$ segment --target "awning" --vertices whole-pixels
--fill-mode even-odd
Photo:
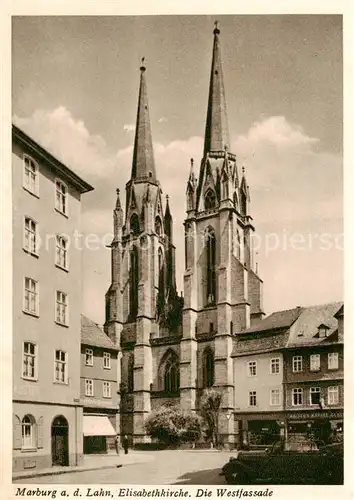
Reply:
[[[108,418],[104,416],[83,416],[83,432],[84,436],[115,436],[116,432]]]

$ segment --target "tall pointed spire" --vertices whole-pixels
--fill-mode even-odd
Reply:
[[[225,146],[229,146],[229,136],[227,115],[225,94],[222,69],[219,37],[220,31],[218,27],[218,23],[216,20],[214,32],[213,53],[210,80],[208,105],[205,135],[204,154],[211,151],[223,151]]]
[[[144,63],[144,58],[142,58],[142,63],[140,69],[140,84],[138,106],[136,125],[132,170],[131,178],[135,181],[144,181],[149,180],[156,183],[156,176],[154,159],[152,142],[152,138],[148,104],[146,78],[145,74],[146,70]]]

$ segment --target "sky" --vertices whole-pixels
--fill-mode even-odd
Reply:
[[[185,190],[192,156],[198,168],[202,154],[215,16],[175,16],[103,17],[14,17],[12,51],[12,101],[13,121],[57,157],[94,186],[95,190],[82,197],[82,233],[99,235],[104,243],[109,243],[116,187],[123,191],[130,176],[138,93],[140,58],[145,57],[150,113],[157,174],[164,193],[169,195],[177,250],[177,282],[179,291],[183,290],[184,255],[183,240],[183,221],[185,217]],[[238,16],[218,16],[226,96],[231,142],[230,151],[236,154],[239,167],[245,166],[251,197],[251,212],[256,230],[257,257],[259,272],[264,282],[264,304],[266,313],[287,308],[343,300],[343,288],[342,55],[342,16],[310,15]],[[94,248],[83,250],[83,313],[99,323],[104,323],[104,295],[110,283],[110,251],[101,244]]]

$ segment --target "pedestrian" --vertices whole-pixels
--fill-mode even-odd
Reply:
[[[123,439],[123,443],[121,444],[123,444],[124,452],[125,454],[129,454],[128,453],[129,444],[127,435],[124,435]]]
[[[115,444],[116,450],[116,454],[119,455],[119,438],[118,434],[116,435]]]

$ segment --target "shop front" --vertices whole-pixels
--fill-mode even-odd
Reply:
[[[285,427],[285,420],[284,413],[280,412],[275,413],[265,412],[263,413],[245,414],[235,414],[237,437],[238,447],[246,449],[249,448],[258,448],[269,447],[276,441],[284,439]]]
[[[344,429],[343,422],[343,410],[315,410],[313,411],[300,411],[288,412],[286,419],[286,432],[287,438],[286,440],[288,449],[298,449],[299,447],[303,449],[317,447],[322,444],[327,444],[331,442],[337,442],[343,440],[343,433]]]
[[[108,417],[103,415],[84,415],[83,418],[84,451],[85,454],[97,454],[106,453],[111,450],[115,449],[115,442],[116,432]]]

